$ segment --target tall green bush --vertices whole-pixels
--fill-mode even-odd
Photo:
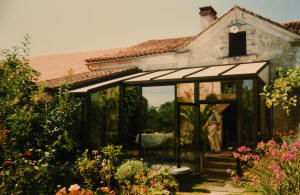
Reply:
[[[46,86],[42,83],[37,83],[39,73],[31,68],[27,59],[29,39],[26,35],[21,47],[16,47],[12,50],[5,50],[1,52],[2,59],[0,63],[0,149],[0,191],[5,194],[47,194],[53,192],[60,181],[56,180],[63,171],[57,171],[57,160],[63,160],[63,155],[76,149],[77,144],[71,135],[71,131],[75,128],[75,118],[80,106],[80,102],[69,95],[67,86],[61,86],[53,97],[46,93]]]

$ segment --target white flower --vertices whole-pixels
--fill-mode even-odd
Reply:
[[[68,191],[72,192],[71,191],[79,190],[80,188],[81,187],[77,184],[73,184],[75,185],[71,185],[68,190]]]
[[[163,190],[164,192],[164,194],[169,195],[171,193],[167,190]]]

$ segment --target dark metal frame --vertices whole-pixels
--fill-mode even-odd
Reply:
[[[175,140],[175,154],[177,163],[177,167],[181,167],[180,152],[181,154],[180,139],[180,105],[187,105],[195,107],[195,129],[196,137],[199,138],[200,132],[199,118],[200,114],[200,104],[232,103],[236,101],[238,105],[238,143],[239,145],[243,144],[243,117],[242,113],[243,111],[242,84],[242,80],[253,80],[254,86],[253,90],[254,92],[254,104],[255,116],[253,130],[253,136],[256,140],[257,131],[260,126],[259,121],[260,110],[259,99],[259,86],[261,82],[257,75],[269,64],[265,64],[256,74],[230,75],[221,75],[240,65],[238,64],[221,73],[217,76],[208,77],[192,78],[171,79],[159,80],[152,80],[170,74],[183,69],[181,69],[155,77],[148,81],[138,81],[128,82],[128,80],[153,73],[153,71],[125,80],[126,79],[108,85],[95,88],[87,91],[87,93],[78,93],[74,95],[83,96],[84,94],[86,98],[85,117],[86,125],[85,123],[84,141],[86,146],[89,147],[90,114],[90,109],[91,93],[104,89],[119,86],[120,93],[119,98],[119,143],[123,145],[125,140],[121,139],[124,137],[124,99],[125,87],[130,86],[138,86],[142,87],[157,86],[174,86],[175,96],[175,102],[174,106],[175,112]],[[234,81],[237,87],[237,95],[236,100],[218,100],[214,101],[208,100],[199,100],[199,82],[211,82],[224,81],[226,80],[230,80]],[[178,102],[177,95],[177,84],[181,83],[194,83],[194,103],[188,103]],[[196,139],[196,165],[199,169],[196,170],[197,173],[202,173],[202,164],[203,154],[200,153],[200,139]],[[202,71],[209,67],[205,67],[202,69],[195,72],[198,72]],[[143,154],[142,148],[140,148],[140,154]],[[192,67],[196,69],[200,67]],[[189,74],[184,76],[191,75]]]

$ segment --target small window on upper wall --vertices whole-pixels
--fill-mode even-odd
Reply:
[[[246,32],[239,32],[237,33],[229,33],[229,57],[237,56],[241,56],[246,55]]]

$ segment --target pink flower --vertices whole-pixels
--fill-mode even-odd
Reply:
[[[233,157],[236,158],[240,157],[240,154],[238,153],[233,153]]]
[[[262,149],[264,149],[265,145],[266,144],[262,141],[257,144],[257,148]]]
[[[244,153],[241,157],[241,159],[244,161],[248,161],[246,160],[250,159],[250,155],[246,154],[248,155],[244,155]]]
[[[285,177],[287,175],[280,173],[277,175],[277,179],[279,180]]]
[[[273,147],[277,144],[276,143],[273,139],[271,140],[269,140],[268,143],[270,145]]]
[[[280,168],[280,165],[278,164],[273,164],[272,163],[271,168],[276,169]]]
[[[276,158],[279,157],[279,152],[276,148],[272,153],[272,156]]]
[[[265,156],[268,156],[270,153],[269,152],[265,152]]]
[[[242,146],[237,149],[239,152],[248,152],[252,150],[250,148],[245,146]]]
[[[229,175],[231,171],[231,170],[229,167],[226,171]]]
[[[253,178],[252,177],[251,182],[255,182],[255,178]]]
[[[232,177],[234,184],[237,184],[238,176],[234,176]]]
[[[260,156],[258,155],[252,155],[251,153],[251,157],[255,160],[259,160],[260,158]]]
[[[300,146],[300,140],[296,141],[293,145],[293,149],[295,150],[298,150]]]
[[[283,149],[283,150],[287,148],[288,145],[287,142],[285,142],[281,145],[281,149]]]
[[[289,153],[285,155],[284,158],[285,161],[291,160],[295,160],[297,158],[297,154],[296,153],[294,154]]]
[[[274,172],[276,175],[282,174],[281,173],[280,167],[279,167],[275,169]]]

